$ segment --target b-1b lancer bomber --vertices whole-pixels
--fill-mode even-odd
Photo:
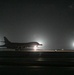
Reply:
[[[37,42],[31,42],[23,43],[11,42],[5,37],[4,36],[4,40],[5,44],[0,46],[1,47],[5,47],[9,49],[12,49],[19,50],[31,47],[33,48],[34,47],[42,46],[42,44],[40,44]]]

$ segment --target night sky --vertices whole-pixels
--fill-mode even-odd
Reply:
[[[36,41],[40,42],[44,44],[44,47],[42,48],[53,49],[65,48],[69,49],[73,48],[72,43],[73,45],[74,39],[74,0],[58,0],[60,1],[56,0],[27,0],[27,1],[25,0],[21,1],[23,0],[18,1],[20,0],[9,0],[3,1],[4,0],[0,1],[0,40],[3,40],[3,37],[6,36],[10,41],[15,42],[27,42]]]

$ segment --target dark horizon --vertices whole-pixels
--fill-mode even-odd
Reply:
[[[65,0],[60,1],[52,0],[53,1],[45,0],[35,0],[37,1],[32,0],[18,1],[19,0],[11,1],[7,0],[3,2],[2,0],[0,3],[1,7],[0,8],[1,9],[0,14],[0,41],[2,41],[4,36],[6,36],[10,41],[15,42],[26,42],[35,41],[40,42],[44,44],[44,48],[50,49],[61,48],[67,48],[71,49],[72,48],[73,50],[74,34],[74,1],[72,0],[67,0],[69,1]]]

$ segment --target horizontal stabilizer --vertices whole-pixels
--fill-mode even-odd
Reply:
[[[5,47],[5,45],[0,45],[0,47]]]

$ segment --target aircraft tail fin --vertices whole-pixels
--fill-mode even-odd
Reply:
[[[5,44],[7,44],[11,43],[5,36],[4,38]]]

